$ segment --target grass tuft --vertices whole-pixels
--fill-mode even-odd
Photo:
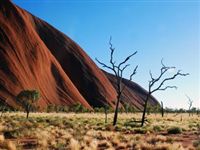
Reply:
[[[170,127],[170,129],[169,127],[167,131],[168,133],[169,134],[178,134],[182,133],[182,129],[179,127]]]

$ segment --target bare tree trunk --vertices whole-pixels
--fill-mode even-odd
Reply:
[[[161,100],[161,109],[162,117],[164,117],[164,107],[163,109],[164,105],[163,107],[163,102]]]
[[[148,93],[145,101],[143,113],[141,123],[141,127],[143,127],[145,120],[145,116],[148,102],[149,96],[150,96],[149,93]]]
[[[118,94],[117,98],[117,102],[115,110],[113,122],[113,126],[115,126],[117,122],[118,112],[118,111],[120,100],[121,93],[119,94]]]
[[[25,111],[27,112],[26,118],[28,119],[29,115],[29,110]]]

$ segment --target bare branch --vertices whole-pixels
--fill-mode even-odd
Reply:
[[[138,66],[138,64],[134,69],[131,75],[130,76],[129,80],[127,81],[132,81],[132,80],[133,74],[134,76],[137,72],[136,73]],[[124,86],[122,88],[121,92],[123,92],[126,86],[125,87],[125,83]]]
[[[170,66],[165,66],[163,62],[164,59],[162,57],[161,62],[162,65],[161,72],[163,68],[163,70],[168,69],[175,69],[175,67],[174,66],[168,67]]]
[[[158,90],[163,91],[169,88],[173,88],[177,89],[177,86],[166,86],[166,87],[158,89]]]
[[[162,76],[166,73],[168,69],[167,68],[163,68],[162,66],[161,71],[161,73],[159,77],[155,79],[153,77],[152,79],[149,83],[151,84],[148,86],[152,87],[156,82],[160,80]]]
[[[161,88],[164,84],[166,81],[172,80],[176,78],[178,76],[185,76],[189,75],[189,73],[183,74],[185,73],[181,73],[180,74],[181,70],[178,70],[177,73],[172,76],[173,77],[166,78],[162,81],[158,87],[151,91],[151,93],[152,93],[160,89],[161,89]]]
[[[131,65],[129,64],[125,65],[122,69],[118,68],[118,69],[120,72],[120,77],[122,78],[123,71],[129,66]]]
[[[161,62],[162,66],[165,67],[166,67],[163,62],[164,59],[162,57]]]
[[[122,65],[126,63],[129,59],[137,53],[137,51],[134,52],[134,53],[128,56],[125,60],[120,63],[119,64],[118,66],[120,69],[121,65]]]
[[[189,107],[191,107],[193,102],[188,95],[185,96],[189,99],[188,100]]]
[[[130,67],[130,64],[125,65],[122,69],[118,68],[121,69],[119,70],[123,72],[129,65]]]
[[[185,94],[185,96],[189,99],[187,100],[192,101],[189,96]]]
[[[115,73],[116,77],[119,77],[119,71],[118,73],[115,69],[118,67],[115,65],[115,61],[113,61],[113,56],[115,48],[113,48],[113,46],[111,42],[112,41],[112,37],[110,35],[110,39],[109,42],[111,54],[110,55],[110,64],[113,66],[109,68],[112,68],[113,72]],[[118,69],[117,68],[117,70],[118,70]]]
[[[110,62],[114,67],[115,62],[113,60],[113,56],[115,48],[113,48],[113,46],[111,42],[112,38],[111,36],[109,42],[111,53],[110,58],[111,56],[110,61]]]
[[[113,71],[113,68],[103,63],[96,58],[95,59],[98,63],[102,65],[102,67],[107,68]]]
[[[150,69],[149,73],[151,78],[151,82],[152,81],[156,80],[154,79],[152,74]]]
[[[162,77],[168,70],[173,68],[173,69],[176,67],[166,67],[163,62],[163,58],[162,57],[161,64],[162,66],[160,70],[161,72],[159,77],[155,79],[155,77],[154,79],[150,70],[151,81],[149,81],[149,86],[151,87],[158,81],[162,78]]]
[[[162,66],[160,70],[161,71],[160,74],[158,78],[154,79],[152,74],[150,70],[150,73],[151,81],[149,81],[149,88],[150,90],[152,86],[153,88],[153,85],[161,79],[166,72],[170,69],[175,69],[175,67],[174,66],[170,67],[165,66],[163,62],[163,58],[161,61]],[[161,87],[164,83],[165,82],[168,80],[172,80],[173,79],[178,75],[185,76],[190,74],[183,74],[179,73],[182,71],[180,69],[173,77],[164,79],[158,87],[159,88],[154,89],[153,92],[154,92],[159,89],[161,88]]]
[[[130,76],[130,79],[128,80],[132,81],[133,74],[134,75],[135,75],[137,71],[138,65],[137,65]]]
[[[112,42],[112,37],[111,35],[109,40],[110,50],[111,48],[114,52],[114,50],[111,40]]]

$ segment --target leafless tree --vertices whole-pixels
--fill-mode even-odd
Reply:
[[[113,125],[116,125],[117,122],[118,112],[120,101],[121,96],[125,87],[125,84],[122,88],[122,85],[123,73],[126,68],[130,66],[130,64],[127,64],[128,60],[132,57],[138,52],[136,51],[127,57],[121,62],[117,64],[116,65],[116,61],[114,61],[113,57],[115,49],[114,47],[113,49],[113,46],[111,42],[112,38],[110,37],[109,43],[110,47],[109,46],[110,50],[110,65],[108,65],[100,61],[96,58],[96,60],[101,66],[102,64],[102,67],[106,68],[112,71],[114,74],[116,78],[117,86],[117,100],[115,110],[113,122]],[[136,66],[130,76],[130,79],[128,80],[132,80],[133,75],[135,75],[137,70],[138,66]]]
[[[190,115],[193,102],[190,97],[186,95],[186,96],[188,99],[188,103],[189,107],[188,112],[190,117]]]
[[[145,100],[143,113],[142,115],[141,126],[143,126],[146,119],[145,117],[147,106],[148,101],[152,94],[157,91],[163,91],[170,88],[174,88],[177,89],[177,87],[175,86],[167,86],[163,87],[164,85],[167,81],[175,79],[178,76],[185,76],[189,75],[188,73],[184,74],[186,73],[181,73],[181,70],[178,70],[174,75],[170,77],[165,77],[164,79],[164,75],[166,75],[167,71],[168,73],[170,69],[176,69],[176,67],[173,67],[165,66],[163,62],[163,58],[161,61],[162,68],[161,66],[160,73],[160,75],[156,78],[154,78],[150,70],[149,72],[151,79],[149,82],[148,89],[148,93]],[[160,83],[159,85],[155,87],[156,83]]]

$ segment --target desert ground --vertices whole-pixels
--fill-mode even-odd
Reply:
[[[23,149],[53,150],[77,150],[81,149],[86,150],[105,150],[103,149],[112,150],[116,149],[119,150],[178,150],[189,149],[191,150],[200,149],[200,117],[195,114],[189,117],[188,114],[167,114],[162,118],[160,114],[151,114],[147,116],[148,120],[144,127],[140,127],[134,120],[138,120],[142,117],[140,113],[119,113],[117,126],[112,126],[113,113],[108,114],[108,122],[105,123],[105,113],[31,113],[29,118],[27,120],[25,113],[19,112],[21,113],[4,113],[0,120],[0,149],[18,150]]]

